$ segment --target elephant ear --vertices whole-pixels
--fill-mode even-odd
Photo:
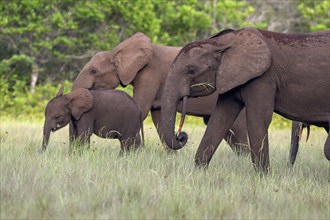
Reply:
[[[66,99],[68,100],[69,106],[70,111],[72,116],[78,121],[81,116],[81,115],[91,109],[93,105],[93,98],[89,90],[87,89],[81,88],[79,88],[66,95]]]
[[[115,49],[115,58],[114,56],[115,65],[117,69],[117,73],[120,80],[123,85],[127,85],[132,82],[136,75],[143,67],[147,65],[152,55],[152,49],[151,42],[150,38],[142,33],[138,32],[128,39],[119,44]]]
[[[270,67],[271,61],[271,53],[269,48],[262,36],[256,29],[242,29],[241,31],[229,33],[217,39],[217,43],[222,53],[221,59],[216,78],[216,84],[218,92],[222,94],[238,86],[243,84],[252,79],[261,75]]]

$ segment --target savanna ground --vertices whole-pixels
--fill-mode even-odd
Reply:
[[[190,138],[185,148],[174,154],[166,153],[150,123],[145,125],[146,146],[140,150],[123,156],[118,156],[120,148],[118,140],[106,140],[93,136],[91,149],[79,154],[68,154],[68,127],[52,134],[49,146],[45,154],[38,154],[42,139],[42,124],[10,122],[2,121],[0,137],[1,143],[0,215],[1,219],[41,218],[118,219],[273,219],[330,219],[330,166],[323,153],[323,147],[326,137],[326,131],[313,128],[308,142],[303,141],[293,170],[287,167],[290,137],[290,129],[270,129],[270,148],[271,172],[268,176],[261,178],[254,170],[249,156],[236,156],[224,141],[221,144],[206,171],[194,168],[194,156],[205,127],[186,124],[185,128]]]

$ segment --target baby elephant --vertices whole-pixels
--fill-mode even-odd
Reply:
[[[54,99],[48,102],[45,112],[44,133],[42,146],[42,150],[45,150],[48,144],[51,130],[53,132],[66,126],[71,121],[73,125],[73,138],[80,144],[90,144],[90,137],[93,133],[100,137],[104,138],[119,139],[121,144],[121,148],[122,152],[130,150],[131,146],[140,147],[141,141],[139,132],[140,128],[143,140],[143,127],[140,109],[131,97],[123,91],[115,90],[90,90],[79,88],[66,95],[63,95],[63,85]]]

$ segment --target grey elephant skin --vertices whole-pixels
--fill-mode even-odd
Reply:
[[[81,88],[73,91],[67,95],[63,95],[63,86],[59,91],[55,98],[48,102],[45,112],[44,134],[42,150],[45,150],[48,144],[51,131],[53,132],[64,127],[72,121],[74,138],[79,145],[84,144],[89,145],[92,133],[102,138],[119,139],[121,146],[121,152],[129,151],[134,145],[135,149],[141,145],[141,138],[139,133],[140,129],[143,137],[143,131],[141,113],[140,109],[131,97],[123,91],[115,90],[103,90],[91,91]]]
[[[92,90],[101,89],[113,89],[120,85],[125,86],[131,83],[134,87],[133,92],[133,98],[141,109],[143,119],[145,119],[150,110],[153,122],[159,133],[159,126],[160,128],[161,98],[164,84],[172,62],[177,55],[181,48],[179,47],[162,46],[151,43],[151,39],[142,33],[137,33],[119,44],[111,51],[98,52],[83,68],[73,83],[72,91],[78,88],[84,88]],[[188,115],[203,117],[205,122],[207,122],[211,114],[217,99],[217,94],[212,94],[208,96],[197,98],[189,98],[187,103],[186,110]],[[239,146],[247,146],[247,132],[245,115],[241,114],[226,135],[226,139],[230,146],[237,151],[241,149],[246,152],[249,149]],[[181,102],[175,107],[179,112],[183,111]]]
[[[230,30],[220,33],[217,38],[193,42],[183,47],[173,63],[163,90],[162,99],[161,132],[167,145],[174,150],[182,147],[175,137],[173,128],[175,120],[176,106],[181,97],[191,96],[196,97],[216,93],[218,97],[217,101],[203,137],[195,156],[195,164],[199,167],[207,167],[218,146],[241,111],[245,106],[248,132],[252,161],[256,170],[266,173],[269,169],[268,127],[272,119],[273,111],[291,120],[299,121],[324,127],[329,126],[330,118],[330,63],[329,59],[330,37],[330,31],[300,34],[287,34],[271,32],[252,28],[246,28],[236,31]],[[325,157],[330,160],[330,139],[328,135],[324,148]],[[212,85],[214,89],[205,90],[205,86],[195,86],[191,88],[192,85]]]

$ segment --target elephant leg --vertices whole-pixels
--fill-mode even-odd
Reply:
[[[78,134],[78,141],[80,146],[86,146],[88,150],[89,148],[90,150],[90,138],[92,134],[90,133],[92,132],[83,132],[85,133]]]
[[[92,134],[92,127],[91,123],[88,124],[83,121],[85,118],[84,119],[79,121],[77,124],[77,130],[76,132],[77,142],[81,148],[82,145],[86,145],[88,150],[90,147],[90,138]]]
[[[139,133],[138,132],[135,136],[134,144],[134,148],[137,149],[141,146],[141,138]]]
[[[240,103],[234,100],[234,97],[225,95],[219,95],[217,103],[209,121],[204,135],[196,153],[195,158],[195,163],[197,167],[207,167],[212,157],[219,145],[221,141],[225,136],[227,132],[232,126],[239,113],[243,107],[242,103]]]
[[[121,149],[119,153],[119,156],[123,156],[126,152],[127,154],[128,149],[126,140],[120,138],[119,140],[120,142]]]
[[[325,143],[324,150],[325,157],[330,161],[330,132],[328,132],[328,136]]]
[[[291,137],[291,143],[289,157],[289,162],[291,166],[293,166],[295,162],[299,147],[299,134],[302,124],[301,122],[293,121],[292,120]]]
[[[130,146],[128,142],[129,142],[129,140],[125,138],[120,138],[119,141],[120,139],[121,147],[121,151],[120,155],[121,154],[125,153],[129,151],[129,148]]]
[[[272,115],[272,111],[261,108],[263,107],[258,107],[252,106],[251,108],[247,108],[247,115],[248,135],[251,152],[251,156],[254,167],[257,171],[262,171],[267,174],[270,165],[269,162],[269,153],[268,132],[268,128],[271,121]]]
[[[151,112],[152,120],[154,125],[157,130],[157,132],[162,142],[163,142],[162,138],[160,134],[160,130],[159,126],[160,128],[161,115],[161,111],[158,109],[152,109]]]
[[[247,131],[246,113],[245,108],[239,113],[239,114],[232,127],[227,133],[225,139],[234,152],[238,155],[244,154],[248,154],[250,151],[248,144]]]
[[[118,140],[120,140],[121,146],[121,151],[122,153],[126,153],[130,151],[134,145],[136,148],[138,144],[139,147],[140,143],[140,139],[138,140],[134,137],[136,136],[123,136]]]
[[[78,125],[79,123],[81,124],[81,122],[76,123],[72,122],[70,122],[69,125],[69,137],[70,145],[69,143],[70,148],[74,148],[84,146],[82,145],[86,145],[89,150],[90,146],[90,138],[92,134],[92,133],[91,129],[80,126],[82,125]]]
[[[72,121],[70,121],[69,126],[69,144],[70,146],[74,143],[75,139],[75,138],[77,135],[77,129],[76,124]]]
[[[245,109],[243,109],[239,114],[237,119],[235,121],[233,126],[227,133],[225,137],[225,139],[228,144],[237,155],[239,156],[243,154],[248,154],[250,151],[248,144],[247,136],[247,132],[246,117]],[[210,116],[204,116],[203,119],[205,126],[208,122],[210,118]]]
[[[90,149],[90,138],[92,134],[91,132],[83,131],[85,132],[79,131],[79,128],[75,136],[73,136],[73,138],[74,142],[71,144],[69,149],[69,153],[82,153],[84,148],[81,147],[87,147],[85,148]]]

